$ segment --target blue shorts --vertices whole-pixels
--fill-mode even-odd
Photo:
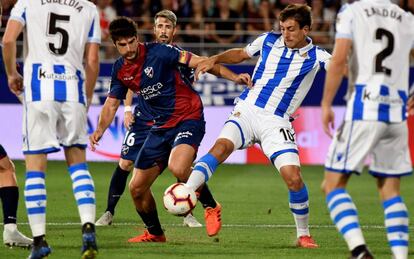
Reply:
[[[1,159],[7,156],[7,154],[5,150],[1,144],[0,147],[0,159]]]
[[[193,146],[196,152],[205,134],[205,120],[187,120],[178,124],[176,127],[168,129],[152,129],[149,133],[147,138],[135,162],[135,168],[142,169],[148,169],[157,165],[158,165],[162,171],[168,164],[168,161],[171,150],[176,146],[182,144],[187,144]]]
[[[121,158],[126,160],[135,161],[137,158],[139,152],[144,144],[145,140],[147,137],[149,132],[152,127],[152,121],[144,120],[139,117],[134,116],[134,122],[126,133],[122,144],[121,154]]]

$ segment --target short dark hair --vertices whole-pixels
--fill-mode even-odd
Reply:
[[[285,22],[288,19],[293,19],[298,22],[301,29],[305,26],[309,26],[309,28],[311,28],[312,22],[311,9],[308,5],[304,4],[290,4],[285,8],[281,11],[280,16],[279,18],[281,22]]]
[[[122,38],[138,37],[138,29],[137,25],[131,18],[125,17],[118,17],[110,23],[109,28],[110,37],[114,43]]]

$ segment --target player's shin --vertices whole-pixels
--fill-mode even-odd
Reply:
[[[408,244],[409,236],[408,232],[409,226],[409,220],[407,208],[400,196],[396,196],[383,202],[384,213],[385,219],[385,225],[387,232],[387,236],[388,242],[393,254],[393,258],[400,259],[404,259],[408,257]]]
[[[326,200],[330,214],[330,216],[337,228],[344,238],[348,246],[350,251],[351,251],[358,247],[365,245],[365,241],[360,226],[356,207],[352,200],[351,196],[347,193],[345,189],[339,188],[333,190],[326,196]]]
[[[24,192],[26,208],[30,226],[32,231],[33,237],[36,237],[45,235],[46,213],[46,198],[45,177],[45,173],[38,171],[28,171],[26,174],[25,188]]]
[[[290,208],[295,220],[297,231],[297,237],[304,236],[309,236],[309,205],[308,192],[305,184],[303,188],[298,191],[289,190],[289,204]]]
[[[95,195],[94,184],[86,163],[81,163],[73,165],[68,168],[72,181],[72,185],[73,191],[77,204],[79,213],[81,220],[82,225],[86,223],[91,223],[95,222],[96,209],[95,200]]]
[[[211,177],[216,169],[219,163],[219,161],[212,155],[208,153],[204,156],[196,163],[192,172],[186,184],[189,188],[191,188],[195,191],[202,185],[208,181]]]

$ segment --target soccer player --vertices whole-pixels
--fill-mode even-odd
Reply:
[[[12,10],[3,39],[3,56],[10,89],[17,95],[24,91],[23,140],[23,152],[25,156],[26,167],[25,198],[28,217],[34,240],[30,258],[43,258],[52,252],[45,239],[46,227],[46,199],[45,176],[48,153],[57,152],[63,146],[69,173],[73,183],[73,190],[81,220],[83,244],[81,252],[83,258],[93,258],[97,253],[95,234],[95,199],[94,184],[86,163],[85,150],[87,143],[87,108],[91,99],[99,68],[99,60],[98,56],[100,37],[99,16],[95,5],[85,0],[63,1],[41,1],[19,0]],[[16,69],[16,39],[25,28],[28,50],[24,65],[24,79]],[[82,64],[85,56],[85,69]]]
[[[17,229],[17,210],[18,204],[19,192],[17,184],[15,172],[15,168],[13,162],[11,161],[2,145],[0,145],[0,198],[2,203],[3,211],[3,221],[4,225],[3,238],[3,243],[8,246],[30,247],[33,241],[32,239],[28,238],[21,233]]]
[[[33,240],[25,236],[17,230],[17,213],[19,194],[15,172],[15,168],[13,162],[11,161],[2,145],[0,143],[0,199],[2,204],[4,229],[3,234],[3,243],[8,246],[30,247]],[[0,82],[7,81],[5,70],[3,63],[3,59],[1,51],[0,52],[0,76],[5,78],[0,78]],[[0,28],[1,26],[2,8],[0,0]],[[0,44],[0,50],[3,49]]]
[[[125,116],[124,123],[128,131],[125,135],[124,141],[122,146],[121,155],[118,165],[114,172],[110,183],[107,201],[107,207],[103,215],[96,221],[96,226],[103,226],[112,224],[113,218],[115,214],[115,208],[125,189],[127,179],[130,172],[133,168],[133,164],[152,126],[153,122],[153,118],[146,118],[140,113],[138,105],[135,109],[133,115],[131,106],[133,93],[130,89],[124,102],[125,108]],[[155,15],[154,20],[154,34],[157,42],[171,44],[174,38],[176,31],[176,25],[177,19],[174,13],[168,10],[162,10]],[[194,70],[180,65],[178,68],[182,76],[193,83],[194,74]],[[202,226],[191,213],[183,218],[184,225],[191,227],[200,227]]]
[[[100,115],[97,130],[89,137],[93,151],[104,132],[110,124],[122,100],[129,89],[139,94],[138,103],[141,116],[153,118],[153,125],[135,161],[133,175],[129,185],[130,190],[137,212],[142,219],[147,229],[144,233],[128,240],[130,242],[166,242],[165,236],[158,218],[155,201],[149,188],[166,166],[181,181],[186,181],[198,147],[204,134],[205,124],[201,99],[188,81],[183,78],[177,67],[182,65],[194,68],[203,58],[197,56],[169,45],[154,43],[138,43],[136,24],[130,18],[122,17],[113,21],[110,25],[110,35],[121,56],[114,64],[109,95],[106,100]],[[206,194],[202,187],[200,198],[203,204],[208,204],[206,215],[206,226],[208,235],[212,236],[217,234],[221,226],[221,207],[212,197],[210,193]],[[237,75],[222,66],[216,66],[211,70],[216,74],[239,83],[250,83],[250,78],[248,74]]]
[[[325,163],[325,177],[322,185],[331,218],[346,242],[351,253],[351,258],[374,258],[367,247],[362,233],[355,204],[346,190],[347,183],[353,173],[361,174],[366,156],[370,154],[372,158],[368,172],[376,178],[379,195],[383,205],[386,231],[393,258],[402,259],[408,258],[408,212],[400,193],[400,177],[412,174],[412,166],[409,155],[408,134],[405,111],[414,112],[414,99],[408,96],[409,54],[414,42],[414,16],[387,0],[366,1],[362,0],[342,7],[337,19],[335,44],[331,63],[326,78],[322,102],[322,120],[324,130],[330,137],[335,115],[332,110],[332,101],[339,87],[342,77],[341,72],[346,66],[348,54],[352,52],[349,67],[353,80],[350,85],[345,118],[343,124],[337,131],[330,146]]]
[[[314,248],[318,247],[309,232],[308,220],[309,216],[309,202],[307,188],[302,179],[297,145],[295,141],[295,133],[290,121],[291,116],[299,106],[310,88],[317,72],[326,66],[330,56],[326,51],[312,44],[312,40],[307,35],[310,30],[312,22],[310,6],[302,5],[289,5],[281,12],[279,17],[281,34],[274,32],[264,33],[244,48],[234,48],[209,58],[197,67],[196,75],[209,69],[216,63],[239,63],[245,60],[260,56],[253,73],[253,88],[247,89],[239,96],[238,101],[232,113],[226,122],[218,138],[210,151],[197,162],[187,183],[190,188],[196,189],[211,178],[218,165],[227,159],[231,153],[238,149],[244,149],[255,143],[259,143],[264,153],[278,170],[289,190],[289,205],[296,224],[297,234],[297,246],[307,248]]]

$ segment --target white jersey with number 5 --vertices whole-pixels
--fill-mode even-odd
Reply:
[[[347,38],[353,41],[353,52],[350,61],[350,69],[354,74],[352,75],[354,80],[347,106],[346,120],[360,120],[381,121],[389,123],[400,122],[406,119],[405,109],[408,97],[409,55],[414,39],[414,18],[412,14],[406,12],[396,5],[386,0],[362,0],[342,7],[338,15],[336,26],[337,31],[336,38]]]
[[[85,76],[82,62],[86,43],[101,43],[99,16],[95,5],[85,0],[60,0],[56,1],[50,0],[19,0],[12,10],[10,19],[16,20],[23,24],[28,42],[28,51],[24,63],[24,82],[26,102],[49,100],[63,102],[77,102],[86,104],[85,88],[84,84]]]

